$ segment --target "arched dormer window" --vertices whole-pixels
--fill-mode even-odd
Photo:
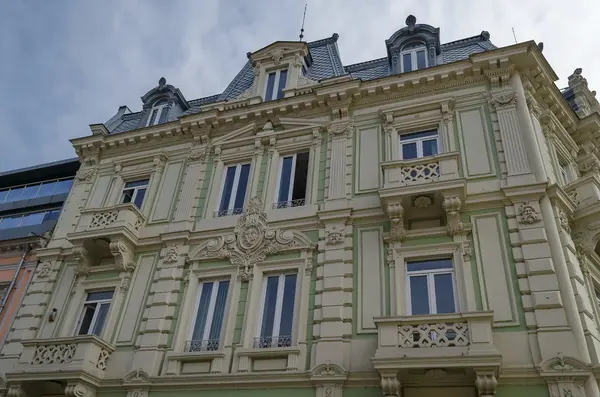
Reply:
[[[146,127],[147,126],[151,126],[164,123],[167,121],[167,117],[169,109],[169,104],[167,100],[163,99],[155,102],[150,111]]]
[[[423,43],[417,42],[406,45],[403,47],[400,54],[401,60],[401,72],[404,73],[416,70],[428,68],[427,57],[427,51],[426,47]]]

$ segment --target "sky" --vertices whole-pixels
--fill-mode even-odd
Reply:
[[[122,104],[134,111],[141,110],[141,96],[157,85],[160,77],[180,89],[188,100],[221,93],[246,62],[246,53],[255,51],[277,40],[298,40],[305,0],[169,0],[36,1],[32,0],[6,0],[0,14],[0,75],[6,78],[0,90],[0,172],[76,156],[69,139],[90,135],[89,125],[107,121]],[[544,54],[560,78],[559,87],[567,86],[567,77],[579,66],[591,89],[600,90],[600,47],[595,41],[600,35],[600,0],[509,0],[485,2],[472,0],[308,0],[304,40],[313,41],[339,33],[338,44],[344,66],[386,56],[385,40],[404,25],[408,14],[416,15],[417,23],[426,23],[440,28],[441,42],[449,42],[488,31],[497,47],[514,44],[513,29],[519,42],[531,40],[544,42]]]

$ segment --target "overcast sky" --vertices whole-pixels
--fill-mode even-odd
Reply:
[[[246,61],[246,54],[277,40],[297,40],[305,0],[212,0],[168,1],[130,0],[74,1],[11,0],[4,2],[0,16],[0,73],[5,80],[0,91],[0,171],[28,166],[76,156],[68,139],[89,135],[89,124],[104,122],[115,113],[119,105],[127,105],[133,112],[141,109],[140,96],[155,86],[162,75],[189,100],[222,92]],[[345,65],[386,56],[384,40],[405,25],[406,16],[412,13],[417,17],[417,23],[426,23],[441,28],[442,43],[489,31],[496,47],[514,44],[513,26],[519,41],[536,40],[545,44],[544,54],[560,77],[559,86],[566,86],[566,78],[579,66],[592,89],[600,90],[600,53],[597,41],[600,36],[600,0],[510,0],[496,1],[438,0],[308,0],[304,40],[313,41],[339,33],[338,45]]]

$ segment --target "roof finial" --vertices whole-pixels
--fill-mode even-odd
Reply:
[[[166,79],[163,77],[162,76],[159,80],[159,88],[161,89],[165,86],[166,82]]]
[[[307,3],[305,3],[305,5],[303,17],[301,29],[299,37],[300,39],[300,41],[302,41],[304,36],[303,34],[304,32],[304,28],[306,13],[307,7]]]
[[[408,28],[409,32],[413,32],[415,27],[416,21],[416,17],[412,14],[407,17],[405,22]]]

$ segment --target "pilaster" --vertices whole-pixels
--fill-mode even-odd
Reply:
[[[164,171],[165,165],[167,159],[165,155],[161,154],[154,157],[153,162],[154,169],[150,178],[148,190],[147,194],[147,198],[144,202],[142,206],[142,212],[148,219],[161,183],[163,171]]]
[[[353,266],[352,249],[352,224],[347,224],[350,214],[350,210],[342,210],[319,213],[319,218],[325,227],[320,230],[320,234],[316,288],[313,334],[315,339],[313,346],[314,365],[325,364],[329,362],[345,368],[349,367],[350,347],[350,337],[352,333]]]
[[[187,170],[182,185],[174,217],[174,222],[178,222],[183,221],[188,222],[192,222],[195,217],[194,205],[199,202],[201,188],[204,181],[207,165],[208,149],[206,145],[203,147],[192,147],[187,157]]]

